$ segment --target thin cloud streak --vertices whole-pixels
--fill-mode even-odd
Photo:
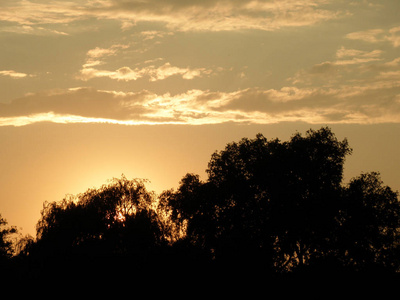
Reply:
[[[17,79],[22,78],[24,78],[28,76],[32,77],[32,75],[29,75],[25,73],[17,72],[13,70],[2,70],[4,71],[0,71],[0,75],[5,76],[6,76]]]
[[[59,124],[74,124],[78,123],[85,124],[92,123],[103,124],[126,125],[132,126],[135,125],[161,125],[170,124],[174,125],[179,124],[184,124],[181,122],[156,122],[146,121],[124,120],[120,120],[100,118],[93,118],[74,115],[66,115],[56,114],[52,112],[36,114],[27,116],[10,117],[0,118],[0,126],[12,126],[17,127],[29,125],[42,122],[49,122]]]

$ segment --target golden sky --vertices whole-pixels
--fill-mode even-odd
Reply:
[[[287,139],[295,132],[330,125],[339,138],[347,137],[354,150],[346,165],[346,176],[351,177],[365,171],[380,171],[384,182],[399,190],[400,162],[398,155],[400,131],[400,2],[396,0],[190,0],[80,0],[62,1],[40,0],[1,0],[0,9],[0,212],[10,223],[33,235],[43,201],[59,201],[68,193],[78,193],[123,173],[128,177],[148,178],[157,192],[174,187],[186,172],[197,172],[203,176],[212,152],[223,148],[226,143],[261,132],[269,138]]]

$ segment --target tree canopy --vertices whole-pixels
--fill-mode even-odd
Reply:
[[[181,180],[178,188],[165,191],[158,196],[146,189],[146,182],[138,179],[129,180],[123,176],[98,189],[90,189],[84,193],[67,197],[60,202],[45,203],[37,227],[37,237],[25,243],[17,257],[22,263],[25,272],[48,274],[56,270],[90,270],[124,268],[199,268],[234,269],[247,268],[269,274],[327,273],[374,272],[395,274],[400,271],[399,235],[400,223],[400,205],[397,193],[383,183],[378,172],[362,174],[347,184],[343,183],[343,170],[345,159],[352,151],[346,139],[339,141],[328,126],[317,130],[308,130],[304,136],[297,132],[287,141],[269,140],[259,133],[254,139],[244,138],[237,142],[229,143],[223,150],[213,153],[208,164],[206,180],[202,181],[199,175],[188,173]]]
[[[14,251],[12,245],[12,241],[10,240],[10,236],[18,231],[16,229],[15,227],[7,227],[8,223],[0,214],[0,263],[4,262],[4,261],[12,256]]]

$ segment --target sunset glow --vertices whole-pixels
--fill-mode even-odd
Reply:
[[[128,177],[148,178],[157,192],[175,187],[185,172],[197,172],[204,177],[208,160],[213,152],[242,137],[254,137],[259,131],[269,138],[286,139],[295,132],[328,125],[342,138],[347,137],[355,152],[346,165],[347,176],[370,170],[381,171],[383,179],[396,190],[400,188],[400,162],[398,155],[400,132],[400,2],[396,0],[295,0],[216,0],[200,1],[156,0],[134,1],[110,0],[80,0],[60,1],[38,0],[1,0],[0,5],[0,166],[1,170],[0,213],[13,225],[24,227],[24,232],[34,233],[34,226],[44,201],[59,201],[65,194],[82,192],[111,178],[124,174]]]

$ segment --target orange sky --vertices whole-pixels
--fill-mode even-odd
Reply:
[[[0,135],[0,213],[12,224],[33,235],[43,202],[60,200],[68,193],[78,193],[123,173],[128,177],[148,178],[157,192],[174,187],[186,172],[196,172],[203,176],[212,152],[223,149],[226,143],[261,132],[269,138],[288,139],[293,132],[329,125],[340,138],[347,137],[355,152],[346,164],[346,177],[352,177],[364,171],[380,171],[384,182],[399,190],[399,160],[398,156],[400,116],[400,3],[396,0],[279,0],[204,0],[200,1],[162,0],[131,1],[115,0],[72,0],[68,1],[30,0],[2,0],[0,4]]]
[[[312,125],[305,123],[283,123],[272,125],[238,125],[228,124],[195,126],[183,125],[128,126],[100,124],[61,124],[39,123],[34,125],[19,127],[0,127],[0,138],[4,147],[0,148],[1,185],[0,194],[0,211],[10,224],[22,228],[21,232],[35,235],[35,226],[40,216],[40,211],[45,201],[60,201],[67,194],[75,194],[83,192],[92,187],[98,187],[114,177],[120,177],[123,173],[129,178],[145,178],[150,180],[149,189],[157,192],[176,187],[180,179],[188,172],[200,174],[202,179],[206,178],[205,170],[212,154],[216,150],[222,150],[227,143],[238,140],[243,137],[254,137],[259,131],[269,138],[277,137],[286,141],[297,130],[303,133],[310,128],[318,129],[321,125]],[[400,146],[400,125],[382,124],[378,125],[331,125],[339,140],[348,137],[350,145],[354,150],[353,154],[347,158],[345,165],[345,182],[362,172],[380,171],[384,182],[396,190],[400,190],[400,158],[397,154]]]

